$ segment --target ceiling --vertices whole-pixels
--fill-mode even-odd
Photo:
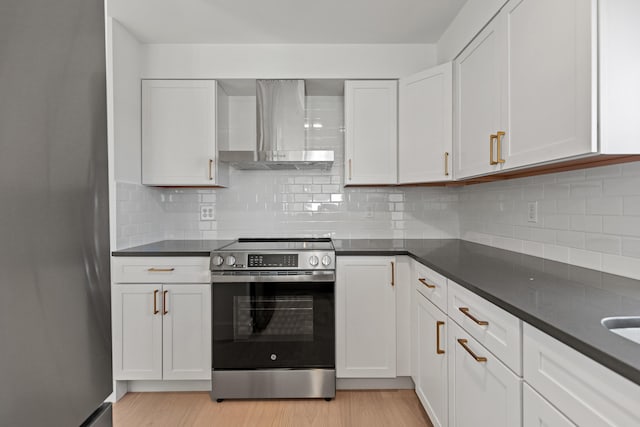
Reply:
[[[107,0],[107,13],[125,25],[141,42],[150,43],[292,44],[325,44],[342,43],[349,44],[424,43],[435,43],[467,0]]]

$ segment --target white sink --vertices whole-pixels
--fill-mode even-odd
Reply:
[[[608,317],[601,320],[602,325],[612,332],[624,337],[625,338],[640,344],[640,316],[627,316],[629,317],[620,316],[618,317]]]

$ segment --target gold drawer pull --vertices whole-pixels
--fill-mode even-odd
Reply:
[[[155,315],[159,313],[159,311],[157,308],[157,295],[159,291],[160,290],[154,290],[153,297],[154,301],[153,302],[153,314]]]
[[[437,286],[428,283],[425,278],[418,278],[418,281],[422,283],[425,286],[430,289],[435,289],[436,287]]]
[[[445,325],[445,321],[437,321],[436,324],[436,354],[445,354],[445,350],[441,349],[440,346],[440,327]]]
[[[478,362],[487,362],[487,358],[485,357],[477,356],[467,345],[467,340],[465,339],[457,339],[458,343]]]
[[[497,135],[492,135],[494,134],[490,135],[489,143],[490,149],[490,165],[496,165],[499,163],[498,162],[494,160],[494,152],[493,143],[494,139],[497,139]]]
[[[163,292],[163,315],[165,315],[169,313],[167,309],[167,297],[168,291],[166,290],[164,291]]]
[[[502,151],[501,147],[502,141],[502,137],[505,136],[505,132],[499,131],[498,131],[496,135],[497,143],[497,163],[505,163],[505,161],[501,156]]]
[[[174,268],[153,268],[153,267],[146,270],[149,272],[172,272],[176,269]]]
[[[489,325],[489,321],[483,321],[476,318],[476,317],[469,313],[469,308],[467,307],[459,307],[459,311],[469,318],[477,324],[482,326],[486,326]]]

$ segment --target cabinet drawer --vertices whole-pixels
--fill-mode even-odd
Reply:
[[[449,375],[449,427],[473,427],[480,426],[503,427],[521,427],[522,390],[522,380],[469,334],[454,323],[450,323],[448,331]]]
[[[461,286],[449,280],[448,285],[448,315],[518,375],[522,373],[521,349],[522,338],[521,327],[522,323],[519,319]]]
[[[528,385],[525,383],[523,386],[523,427],[576,427],[573,423]]]
[[[524,380],[544,397],[551,402],[574,423],[581,426],[640,426],[640,386],[633,383],[528,324],[524,324]]]
[[[112,281],[115,283],[210,283],[211,279],[210,270],[210,261],[208,257],[112,257]]]
[[[443,276],[437,273],[425,266],[419,263],[414,261],[414,270],[413,277],[415,289],[417,290],[445,313],[447,313],[447,279]]]

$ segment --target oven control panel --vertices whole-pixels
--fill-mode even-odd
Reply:
[[[260,268],[264,267],[271,268],[275,267],[286,268],[294,268],[298,267],[298,254],[247,254],[247,266],[251,268]]]
[[[212,271],[249,270],[335,270],[335,252],[321,251],[268,253],[263,253],[231,251],[227,252],[221,251],[212,254],[210,263]]]

